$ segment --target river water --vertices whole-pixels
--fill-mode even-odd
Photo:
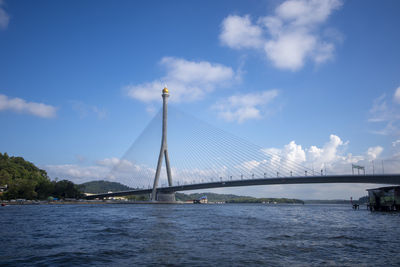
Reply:
[[[319,266],[400,266],[400,213],[372,213],[364,209],[353,211],[349,205],[273,205],[251,204],[191,205],[148,205],[108,204],[106,205],[33,205],[0,207],[0,266],[134,266],[138,265],[153,266],[159,265],[180,266]]]

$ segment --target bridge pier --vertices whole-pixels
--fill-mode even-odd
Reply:
[[[159,195],[157,191],[157,189],[162,163],[163,157],[165,157],[166,168],[168,180],[168,185],[172,187],[172,180],[168,153],[167,138],[167,105],[169,94],[167,87],[164,87],[163,92],[162,90],[163,106],[163,110],[162,133],[162,139],[160,152],[157,165],[152,193],[152,201],[158,201],[157,195],[158,196]],[[175,198],[173,198],[174,200],[175,202]]]
[[[176,202],[175,197],[175,192],[164,193],[162,192],[157,192],[156,195],[156,201],[159,202],[172,203]]]

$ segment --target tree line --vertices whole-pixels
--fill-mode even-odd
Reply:
[[[200,199],[202,196],[206,196],[209,202],[214,202],[237,203],[274,203],[272,202],[281,203],[304,204],[304,201],[298,199],[276,198],[257,198],[249,196],[240,196],[231,194],[227,194],[209,193],[211,192],[203,193],[198,193],[186,194],[176,192],[176,199],[180,201],[187,201],[196,199]]]

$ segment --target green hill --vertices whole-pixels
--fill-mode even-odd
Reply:
[[[81,184],[78,185],[78,187],[82,192],[87,193],[98,194],[110,192],[115,192],[131,190],[133,189],[129,187],[117,182],[113,182],[101,180],[99,181],[92,181]]]
[[[24,160],[22,157],[11,157],[6,153],[0,153],[0,186],[6,190],[0,194],[1,199],[45,199],[51,196],[61,198],[78,198],[81,194],[74,183],[66,180],[56,181],[50,181],[46,171],[38,168],[32,163]]]

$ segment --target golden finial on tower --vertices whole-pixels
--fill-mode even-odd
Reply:
[[[169,92],[169,91],[166,84],[165,83],[164,88],[162,92],[165,94],[168,94]]]

